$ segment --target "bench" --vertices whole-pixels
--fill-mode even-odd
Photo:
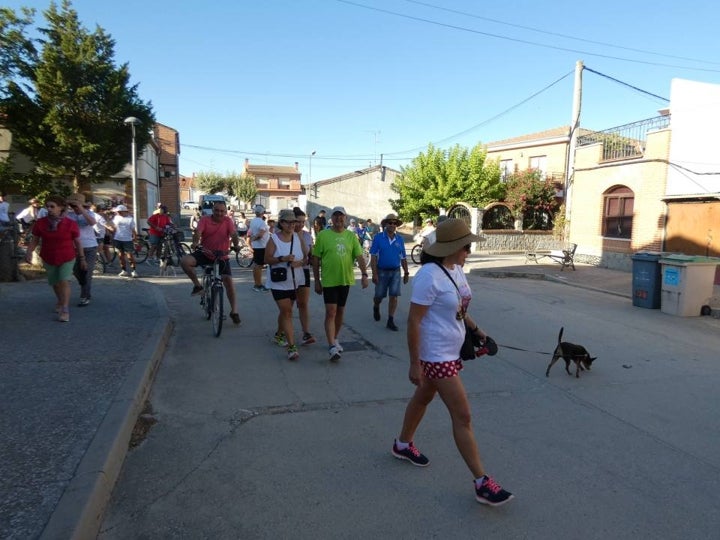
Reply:
[[[532,251],[528,251],[524,254],[526,258],[525,263],[532,261],[538,264],[542,258],[547,258],[561,265],[561,272],[566,267],[570,267],[575,271],[574,262],[574,257],[577,246],[575,243],[570,243],[565,248],[553,249],[537,249]]]

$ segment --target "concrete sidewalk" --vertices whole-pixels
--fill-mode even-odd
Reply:
[[[527,262],[523,255],[510,254],[506,255],[490,255],[472,254],[468,259],[466,266],[470,272],[479,276],[500,278],[507,277],[548,280],[568,285],[629,298],[632,298],[632,273],[576,263],[576,270],[566,269],[562,270],[560,265],[549,261],[543,263]]]
[[[4,351],[0,367],[0,456],[0,537],[9,539],[48,538],[94,538],[101,518],[126,454],[131,431],[142,408],[172,328],[165,300],[157,287],[143,281],[103,276],[94,278],[92,303],[86,308],[77,308],[78,288],[74,283],[70,323],[60,323],[53,312],[54,296],[44,280],[0,284],[0,321]]]
[[[126,453],[132,428],[148,394],[156,370],[172,330],[171,316],[158,286],[143,281],[103,276],[95,280],[92,304],[86,308],[71,308],[71,323],[56,323],[52,308],[55,300],[45,281],[0,284],[0,297],[3,307],[0,317],[6,351],[0,364],[0,402],[3,412],[0,421],[0,452],[4,459],[0,463],[0,538],[94,538]],[[561,270],[558,265],[524,264],[524,258],[514,255],[473,255],[466,266],[469,272],[488,276],[545,279],[630,298],[632,274],[577,264],[577,271]],[[247,349],[267,346],[245,341]],[[77,301],[77,286],[73,283],[73,300]],[[412,274],[420,267],[411,264]]]

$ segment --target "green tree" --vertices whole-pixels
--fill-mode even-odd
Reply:
[[[233,196],[249,205],[253,204],[258,192],[254,176],[246,173],[239,174],[234,171],[224,174],[212,172],[201,172],[196,175],[195,180],[200,190],[209,193],[223,193],[229,196]]]
[[[35,10],[22,7],[21,15],[9,8],[0,7],[0,94],[4,95],[10,80],[26,77],[30,71],[30,67],[36,58],[36,50],[34,44],[26,35],[26,28],[33,23]]]
[[[142,101],[138,96],[137,85],[130,86],[128,65],[114,66],[114,41],[99,25],[92,34],[82,26],[69,0],[64,0],[60,9],[53,1],[44,13],[48,27],[38,29],[43,36],[41,52],[26,74],[26,81],[10,81],[2,105],[6,114],[6,126],[12,131],[14,146],[32,161],[43,174],[72,179],[76,191],[82,182],[100,182],[121,171],[127,163],[132,132],[123,120],[132,115],[142,122],[134,131],[139,155],[150,140],[150,131],[155,122],[151,104]]]
[[[505,201],[510,207],[516,218],[523,219],[523,228],[546,230],[553,228],[552,219],[559,207],[554,184],[548,179],[543,179],[541,173],[535,169],[528,169],[509,176],[507,181]]]
[[[498,162],[486,161],[487,151],[479,144],[469,150],[458,145],[447,151],[437,148],[430,144],[426,152],[418,155],[408,167],[403,167],[400,175],[392,185],[392,190],[399,194],[399,199],[389,200],[392,207],[404,220],[414,220],[420,217],[436,217],[440,208],[447,208],[458,202],[465,202],[473,206],[481,207],[504,196],[504,187],[500,182],[500,172]]]
[[[203,171],[196,174],[195,181],[200,190],[206,193],[212,194],[220,192],[227,192],[228,189],[226,177],[220,173]]]
[[[239,175],[236,173],[232,173],[229,177],[229,185],[232,190],[232,193],[240,200],[246,203],[247,206],[251,206],[255,201],[258,191],[255,177],[251,174],[243,173]]]

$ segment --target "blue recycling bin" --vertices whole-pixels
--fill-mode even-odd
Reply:
[[[651,309],[659,309],[661,306],[661,283],[662,267],[659,262],[660,258],[666,253],[645,251],[643,252],[638,252],[631,257],[633,262],[632,269],[632,296],[633,306]]]

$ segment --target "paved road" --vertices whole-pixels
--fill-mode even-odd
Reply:
[[[196,302],[187,297],[187,284],[168,281],[162,287],[176,326],[150,397],[157,422],[142,445],[128,454],[98,538],[390,538],[718,538],[720,494],[720,431],[717,425],[720,335],[720,321],[710,318],[685,319],[633,307],[627,297],[599,293],[548,281],[488,278],[472,273],[470,278],[476,297],[471,310],[503,347],[497,357],[466,364],[463,377],[472,402],[475,430],[488,470],[518,496],[516,500],[501,509],[487,509],[474,502],[470,477],[453,444],[447,414],[439,401],[431,406],[415,441],[433,462],[426,470],[392,459],[388,450],[400,427],[404,406],[413,389],[407,380],[407,356],[403,333],[393,334],[370,318],[371,292],[352,288],[343,340],[347,351],[339,365],[330,364],[322,343],[305,349],[298,363],[287,363],[281,350],[270,343],[277,313],[270,297],[250,292],[247,273],[237,280],[245,320],[242,328],[229,328],[220,339],[211,339],[209,324],[198,317]],[[599,357],[593,370],[577,380],[566,375],[559,364],[547,379],[543,374],[561,326],[567,339],[581,342]],[[312,305],[318,331],[323,310],[316,297]],[[400,305],[399,322],[407,316],[408,287]]]

